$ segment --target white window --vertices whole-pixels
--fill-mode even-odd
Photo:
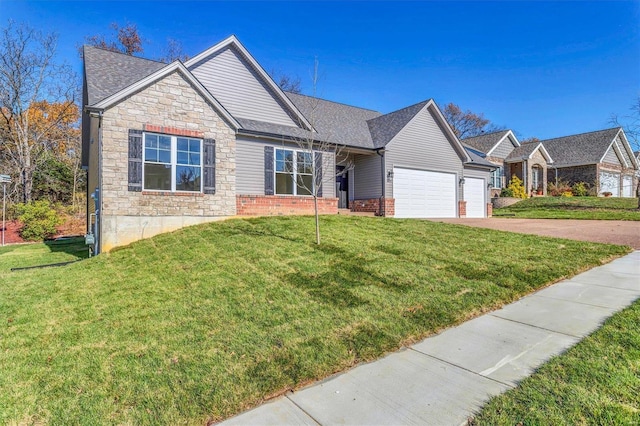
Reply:
[[[275,149],[275,194],[280,195],[311,195],[313,187],[313,158],[312,153],[287,149]]]
[[[143,190],[170,191],[202,192],[202,140],[185,137],[148,133],[144,133],[143,169]]]
[[[502,188],[502,183],[503,169],[504,168],[501,167],[497,168],[491,172],[491,187],[499,189]]]

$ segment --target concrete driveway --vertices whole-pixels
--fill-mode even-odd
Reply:
[[[465,218],[463,219],[435,219],[434,221],[507,231],[563,238],[585,241],[608,243],[623,245],[627,245],[637,250],[640,249],[640,221],[579,220],[563,219],[531,219],[509,218],[499,218],[477,219]]]

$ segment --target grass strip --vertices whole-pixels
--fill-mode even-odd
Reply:
[[[612,317],[599,329],[562,355],[556,357],[538,369],[536,373],[522,381],[518,387],[490,400],[471,424],[476,425],[635,425],[640,424],[640,327],[640,299],[628,308]]]
[[[508,217],[542,219],[581,219],[604,220],[627,220],[636,221],[640,220],[640,211],[637,198],[612,197],[608,198],[600,197],[534,197],[519,202],[510,206],[494,210],[493,215],[497,217]]]

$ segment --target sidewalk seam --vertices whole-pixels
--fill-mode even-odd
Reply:
[[[437,360],[452,366],[471,373],[475,375],[509,387],[511,390],[517,386],[511,384],[500,381],[487,376],[482,375],[474,371],[458,365],[451,362],[429,354],[423,352],[419,350],[412,347],[408,347],[408,349],[418,353],[421,355],[429,357]]]
[[[538,294],[536,294],[536,296],[548,299],[563,301],[589,306],[594,307],[606,309],[616,309],[618,308],[608,306],[598,305],[589,303],[585,303],[580,301],[575,300],[571,300],[564,298],[555,297]]]
[[[308,412],[293,400],[290,397],[289,399],[289,395],[284,395],[284,397],[290,401],[293,404],[300,410],[317,424],[317,425],[322,426],[322,423],[321,423]]]
[[[579,335],[579,336],[563,332],[542,327],[523,322],[495,315],[495,313],[489,313],[485,315],[490,315],[497,318],[504,320],[509,321],[520,324],[547,331],[556,333],[575,338],[582,339],[586,337],[588,335]],[[609,315],[609,316],[613,315],[613,313]]]

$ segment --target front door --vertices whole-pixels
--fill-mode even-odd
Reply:
[[[348,179],[348,170],[343,166],[336,166],[336,196],[338,199],[338,208],[349,208],[348,203],[349,198],[348,195],[348,190],[349,186]]]

